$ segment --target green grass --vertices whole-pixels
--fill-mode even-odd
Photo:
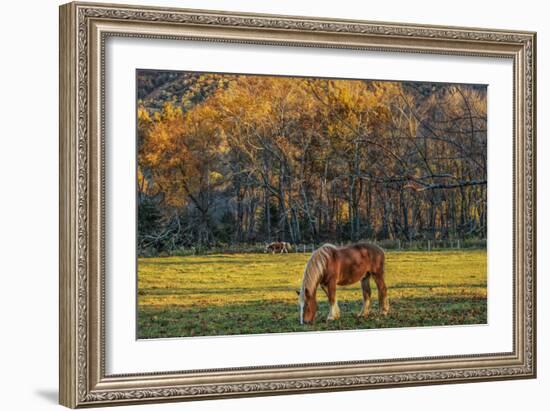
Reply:
[[[390,304],[390,314],[384,317],[378,313],[377,291],[373,281],[373,301],[368,319],[355,317],[361,306],[360,284],[338,288],[337,295],[342,315],[339,321],[325,322],[329,307],[324,293],[318,292],[319,308],[314,325],[300,326],[298,319],[297,290],[300,286],[303,269],[310,254],[243,254],[148,258],[140,258],[138,262],[138,338],[147,338],[267,333],[307,331],[473,324],[484,324],[487,320],[487,262],[485,250],[450,250],[431,252],[386,252],[386,279]]]

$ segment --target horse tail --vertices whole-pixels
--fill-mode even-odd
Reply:
[[[385,252],[383,248],[379,246],[374,244],[364,243],[364,246],[369,249],[373,260],[374,260],[375,266],[373,267],[372,274],[378,275],[383,277],[385,270]]]
[[[375,279],[378,290],[379,305],[382,313],[386,316],[389,311],[389,302],[387,294],[387,289],[385,281],[385,253],[383,249],[379,248],[379,258],[377,270]]]
[[[380,260],[379,275],[382,277],[384,277],[385,271],[385,252],[381,249],[379,250],[381,251]]]
[[[335,245],[325,244],[313,252],[305,266],[302,284],[302,294],[306,289],[312,291],[318,286],[327,267],[332,255],[332,251],[336,249]]]

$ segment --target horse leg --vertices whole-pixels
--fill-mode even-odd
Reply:
[[[361,311],[359,312],[358,317],[368,317],[370,307],[371,299],[370,275],[368,272],[361,281],[361,285],[363,298],[363,305]]]
[[[385,283],[383,274],[377,273],[374,277],[377,287],[378,291],[379,305],[379,310],[383,315],[387,315],[389,311],[389,303],[387,295],[387,288]]]
[[[337,303],[336,296],[336,285],[335,281],[331,281],[328,285],[327,290],[327,294],[329,302],[329,314],[326,321],[333,320],[338,320],[340,317],[340,311]]]

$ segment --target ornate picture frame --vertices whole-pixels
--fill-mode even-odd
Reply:
[[[536,33],[526,32],[342,20],[84,3],[75,2],[60,6],[60,403],[70,408],[136,403],[284,394],[527,378],[536,378],[536,180]],[[107,375],[105,369],[105,143],[105,40],[111,37],[210,41],[214,42],[368,50],[460,56],[497,57],[513,61],[514,135],[513,194],[514,224],[513,351],[470,355],[245,367],[133,374]]]

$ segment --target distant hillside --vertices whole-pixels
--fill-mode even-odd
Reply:
[[[225,87],[234,76],[230,75],[214,75],[210,74],[206,75],[196,72],[182,72],[147,70],[138,71],[137,78],[137,90],[138,100],[150,111],[160,111],[166,102],[170,102],[181,105],[185,107],[191,107],[201,102],[214,92],[220,87]]]

